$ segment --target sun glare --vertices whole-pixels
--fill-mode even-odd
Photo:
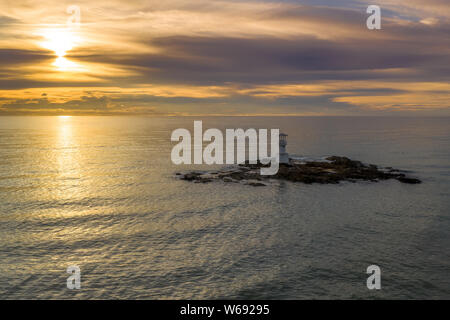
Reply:
[[[76,69],[78,66],[77,64],[69,60],[64,57],[58,57],[52,65],[56,67],[60,70],[63,71],[67,71]]]
[[[75,47],[79,40],[75,34],[69,30],[63,29],[47,29],[42,32],[42,36],[46,39],[40,44],[45,48],[54,51],[55,55],[59,57],[65,56],[67,52]]]
[[[78,64],[67,59],[65,56],[67,52],[75,48],[82,41],[79,37],[73,30],[65,28],[56,28],[52,29],[45,29],[40,31],[39,34],[44,40],[39,43],[44,48],[53,51],[56,56],[56,58],[52,65],[57,68],[58,71],[80,71],[81,69]]]

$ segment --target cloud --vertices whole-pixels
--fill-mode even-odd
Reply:
[[[0,66],[5,67],[12,66],[16,67],[18,65],[34,64],[38,64],[42,63],[46,61],[48,62],[52,60],[52,56],[48,52],[35,50],[30,50],[8,49],[0,49]]]
[[[449,88],[441,85],[449,81],[450,28],[447,2],[438,0],[424,1],[420,0],[404,1],[380,0],[383,14],[382,30],[367,30],[365,24],[367,3],[358,0],[337,2],[322,0],[319,5],[314,1],[249,1],[202,0],[138,1],[101,0],[96,2],[81,0],[77,3],[82,11],[82,23],[78,36],[82,39],[66,56],[68,68],[57,67],[55,54],[42,47],[42,32],[50,28],[64,28],[68,16],[65,10],[70,1],[44,0],[38,4],[28,0],[20,0],[9,6],[0,5],[3,14],[0,18],[0,82],[0,109],[2,114],[31,113],[35,114],[64,112],[98,114],[148,113],[152,114],[227,113],[282,113],[291,114],[308,112],[350,114],[357,112],[425,110],[449,109],[447,102]]]

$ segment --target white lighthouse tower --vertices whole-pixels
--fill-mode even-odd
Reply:
[[[279,163],[284,164],[289,164],[289,155],[286,151],[287,139],[288,135],[284,133],[280,133],[279,138]]]

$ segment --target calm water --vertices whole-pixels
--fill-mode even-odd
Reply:
[[[292,154],[309,156],[344,155],[367,162],[410,170],[425,183],[418,185],[407,185],[394,181],[332,185],[307,185],[284,182],[263,188],[217,182],[210,184],[194,184],[174,179],[174,172],[185,169],[170,164],[171,130],[182,127],[193,131],[193,118],[74,117],[66,119],[55,117],[1,117],[0,122],[0,298],[79,299],[91,298],[152,299],[182,298],[193,299],[240,298],[255,299],[358,298],[450,298],[450,118],[202,118],[204,127],[233,128],[239,127],[278,128],[289,134],[288,151]],[[366,289],[366,268],[373,263],[382,268],[382,290],[375,292]],[[70,264],[81,267],[82,289],[70,291],[66,287],[66,269]]]

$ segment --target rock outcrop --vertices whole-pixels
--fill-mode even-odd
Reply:
[[[336,184],[342,181],[348,181],[352,182],[363,181],[368,181],[377,182],[382,180],[395,179],[403,183],[414,184],[422,183],[419,179],[406,176],[405,171],[394,169],[390,167],[382,168],[372,164],[364,164],[360,161],[352,160],[346,157],[332,156],[323,161],[308,161],[304,162],[291,159],[289,164],[280,164],[279,170],[277,174],[272,176],[264,176],[260,175],[260,169],[263,165],[259,163],[255,164],[246,163],[232,168],[225,168],[219,171],[209,172],[192,171],[187,173],[177,173],[181,180],[192,181],[198,183],[207,183],[216,180],[220,180],[231,183],[242,183],[253,186],[267,186],[267,179],[277,179],[308,184],[314,183],[327,184]]]

